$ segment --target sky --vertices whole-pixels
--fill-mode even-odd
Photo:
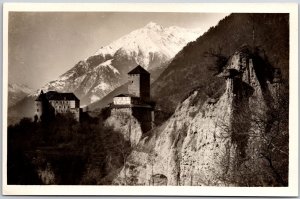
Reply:
[[[78,62],[94,54],[101,46],[105,46],[124,35],[125,35],[136,29],[141,28],[150,22],[154,22],[164,27],[175,26],[186,28],[199,28],[206,32],[211,26],[217,25],[218,21],[228,15],[228,13],[154,13],[96,12],[22,12],[9,12],[8,43],[8,77],[9,83],[15,83],[24,84],[34,89],[38,89],[48,82],[56,79],[65,72],[71,68]]]

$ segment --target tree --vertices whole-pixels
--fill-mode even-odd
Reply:
[[[151,167],[151,180],[150,178],[151,182],[150,181],[149,186],[150,184],[154,185],[154,177],[153,179],[154,175],[154,167],[155,161],[157,157],[158,154],[156,152],[152,151],[151,151],[148,156],[148,162],[150,163]]]
[[[288,186],[288,167],[289,151],[288,146],[289,142],[288,127],[288,90],[285,84],[274,84],[275,92],[272,98],[264,98],[270,100],[265,102],[259,101],[254,103],[250,109],[248,99],[244,99],[244,103],[235,104],[231,119],[229,123],[218,121],[218,127],[222,130],[218,137],[231,140],[230,145],[226,146],[226,151],[223,152],[224,160],[219,164],[224,170],[224,175],[220,177],[223,181],[244,186]],[[232,148],[236,149],[235,157],[231,157],[229,154]],[[282,89],[280,87],[286,87]]]
[[[213,66],[209,67],[209,69],[216,72],[215,74],[218,74],[222,72],[228,61],[228,57],[226,55],[222,54],[222,48],[219,46],[217,50],[215,50],[211,48],[208,51],[204,52],[204,57],[208,57],[215,58],[215,62]]]
[[[130,153],[132,149],[131,147],[130,140],[125,138],[124,137],[121,133],[117,132],[114,136],[109,139],[105,139],[108,135],[105,137],[104,138],[107,152],[108,150],[110,155],[111,154],[112,154],[114,158],[120,158],[122,163],[123,169],[123,174],[124,180],[123,178],[124,185],[127,185],[129,182],[126,171],[127,167],[127,165],[126,164]]]

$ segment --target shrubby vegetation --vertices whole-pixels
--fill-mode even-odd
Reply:
[[[96,118],[90,118],[87,114],[83,116],[81,123],[76,122],[70,115],[58,115],[53,121],[35,122],[31,119],[27,118],[23,118],[18,124],[8,127],[8,184],[42,184],[46,182],[41,180],[41,175],[45,176],[54,174],[55,178],[48,182],[56,184],[110,184],[109,181],[114,176],[107,176],[112,170],[116,170],[123,165],[122,154],[116,147],[118,143],[122,143],[128,154],[130,151],[130,144],[124,140],[123,136],[109,127],[104,126],[103,121],[104,112],[101,116]]]

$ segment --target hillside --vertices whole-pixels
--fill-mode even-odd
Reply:
[[[198,89],[202,90],[200,99],[204,101],[212,90],[217,90],[221,85],[218,78],[214,75],[217,71],[210,69],[215,66],[216,58],[213,56],[207,56],[207,52],[213,52],[217,54],[221,54],[227,58],[238,48],[244,44],[253,45],[258,48],[260,53],[269,63],[273,68],[281,68],[284,79],[288,79],[289,55],[289,16],[286,14],[231,14],[219,22],[217,26],[211,28],[195,41],[190,43],[179,52],[172,61],[167,68],[152,85],[152,95],[160,107],[170,112],[174,112],[177,105],[180,102],[193,90]]]
[[[220,96],[202,101],[201,89],[192,92],[183,102],[179,103],[173,115],[164,124],[153,129],[143,136],[138,146],[131,153],[126,164],[114,180],[114,184],[145,185],[166,185],[177,186],[181,185],[192,186],[288,186],[288,153],[289,149],[288,120],[288,90],[280,83],[271,78],[268,73],[263,73],[261,69],[268,69],[268,65],[263,58],[255,54],[251,54],[249,49],[245,46],[240,48],[230,57],[225,69],[218,78],[225,87]],[[241,65],[239,60],[245,60]]]

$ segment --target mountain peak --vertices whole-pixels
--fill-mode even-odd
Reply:
[[[115,52],[122,52],[122,55],[129,57],[135,56],[132,59],[136,60],[136,64],[142,65],[147,69],[151,64],[151,60],[154,60],[152,55],[158,55],[162,58],[169,59],[175,56],[188,42],[193,41],[200,36],[200,33],[196,31],[183,28],[164,28],[160,25],[154,22],[149,22],[148,24],[141,28],[133,31],[126,35],[114,41],[108,45],[97,50],[95,55],[101,55],[102,57],[109,56],[115,56]]]
[[[157,29],[162,29],[164,28],[160,25],[156,23],[151,21],[152,22],[150,22],[147,24],[146,24],[145,28],[154,29],[154,28]]]

